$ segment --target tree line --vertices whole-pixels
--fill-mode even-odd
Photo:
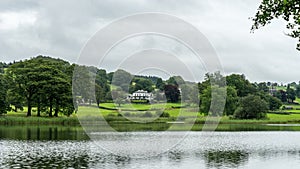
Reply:
[[[6,67],[0,77],[3,85],[4,86],[1,91],[2,95],[1,100],[3,106],[1,109],[3,113],[12,109],[15,111],[21,110],[25,107],[27,107],[27,116],[31,116],[33,107],[37,107],[37,116],[41,116],[41,112],[47,112],[49,116],[57,116],[61,112],[69,116],[74,110],[71,91],[71,84],[72,66],[67,62],[60,59],[55,59],[48,57],[38,56],[38,57],[27,60],[16,62]]]
[[[182,102],[186,104],[195,105],[199,106],[200,112],[206,115],[221,115],[220,112],[211,111],[212,91],[216,91],[216,97],[222,97],[222,94],[226,93],[226,100],[223,114],[237,118],[264,118],[267,111],[279,109],[283,102],[293,103],[296,98],[300,96],[300,84],[292,83],[287,85],[284,90],[274,90],[279,84],[270,82],[252,83],[243,75],[235,74],[224,76],[217,72],[205,75],[204,81],[198,83],[185,81],[181,76],[173,76],[166,80],[159,77],[151,76],[133,75],[123,70],[118,70],[114,72],[106,72],[106,70],[90,66],[83,66],[70,63],[60,59],[42,56],[33,58],[8,64],[4,63],[0,63],[0,113],[5,113],[8,111],[18,111],[27,108],[27,116],[31,116],[33,109],[38,116],[45,114],[51,117],[63,114],[68,116],[77,111],[78,105],[83,104],[91,104],[95,103],[99,106],[101,103],[114,101],[120,104],[124,103],[128,94],[140,90],[144,90],[153,93],[155,101],[159,102],[164,100],[168,102]]]
[[[263,82],[259,83],[251,83],[244,75],[236,74],[232,74],[225,77],[218,72],[210,74],[206,74],[204,82],[198,83],[199,87],[200,99],[200,112],[205,114],[218,115],[224,115],[239,119],[260,119],[266,117],[266,113],[270,110],[276,110],[280,108],[282,104],[282,101],[270,93],[269,87],[264,85],[268,83]],[[217,91],[216,96],[219,93],[224,94],[220,91],[226,91],[226,98],[224,110],[223,112],[210,112],[211,100],[211,94],[213,89]],[[214,82],[212,86],[212,81],[219,81],[227,84],[226,86]],[[265,89],[260,86],[265,86]],[[222,113],[220,114],[213,114],[215,113]]]

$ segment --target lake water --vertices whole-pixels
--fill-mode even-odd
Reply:
[[[281,131],[279,132],[267,132],[263,131],[259,132],[167,132],[117,132],[91,133],[92,140],[88,139],[87,135],[80,128],[60,127],[8,127],[0,127],[0,168],[109,168],[113,169],[117,168],[124,169],[175,169],[226,168],[249,168],[253,169],[268,168],[276,169],[289,168],[300,168],[300,132]]]

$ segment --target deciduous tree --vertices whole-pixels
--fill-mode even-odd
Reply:
[[[164,90],[167,101],[170,102],[175,103],[179,101],[180,97],[180,92],[177,86],[175,85],[165,85],[165,86]]]
[[[287,35],[298,39],[297,49],[300,50],[300,1],[298,0],[263,0],[260,5],[254,18],[252,18],[252,19],[254,23],[251,29],[253,31],[268,24],[273,20],[276,18],[282,18],[287,22],[286,27],[291,32],[286,33]]]
[[[6,113],[7,111],[9,106],[7,100],[7,88],[8,90],[7,82],[5,78],[1,73],[0,76],[0,115]]]
[[[258,96],[253,95],[249,95],[240,99],[239,104],[239,106],[234,113],[234,117],[238,119],[261,119],[266,117],[266,113],[268,112],[268,105],[266,101],[262,99]]]

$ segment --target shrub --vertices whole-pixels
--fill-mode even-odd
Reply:
[[[273,111],[276,110],[281,109],[279,108],[283,105],[282,104],[281,100],[277,98],[272,96],[268,96],[267,101],[269,105],[269,109]]]
[[[268,103],[262,99],[258,96],[252,95],[248,95],[248,96],[241,98],[241,100],[239,102],[239,106],[236,110],[234,114],[234,118],[241,119],[261,119],[266,118],[266,114],[268,111]]]

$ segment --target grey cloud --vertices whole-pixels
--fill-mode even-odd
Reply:
[[[103,0],[99,1],[95,0],[77,0],[79,1],[67,0],[62,1],[56,0],[46,0],[42,1],[34,0],[26,0],[22,1],[14,0],[2,0],[0,3],[0,14],[3,12],[10,12],[33,11],[37,13],[37,19],[34,25],[20,25],[17,29],[9,30],[0,30],[0,59],[4,61],[10,61],[17,60],[34,56],[41,54],[57,57],[61,57],[72,62],[76,61],[81,49],[93,34],[101,28],[118,18],[140,12],[162,12],[177,16],[196,26],[208,39],[216,50],[226,73],[244,73],[250,80],[255,81],[267,80],[284,82],[295,81],[299,81],[300,70],[298,69],[300,61],[299,53],[295,49],[296,40],[283,35],[284,26],[285,22],[277,21],[263,29],[257,30],[254,34],[250,34],[251,20],[247,19],[254,15],[261,0],[247,0],[239,1],[225,0],[219,1],[215,0],[207,1],[190,0],[184,1],[138,0]],[[148,46],[153,40],[145,39],[146,41],[138,41],[140,48]],[[119,51],[124,52],[126,48]],[[118,57],[123,57],[120,53]]]
[[[18,0],[1,0],[0,3],[0,11],[15,11],[26,10],[30,10],[38,7],[39,5],[38,1],[34,0],[20,0],[22,1]]]

